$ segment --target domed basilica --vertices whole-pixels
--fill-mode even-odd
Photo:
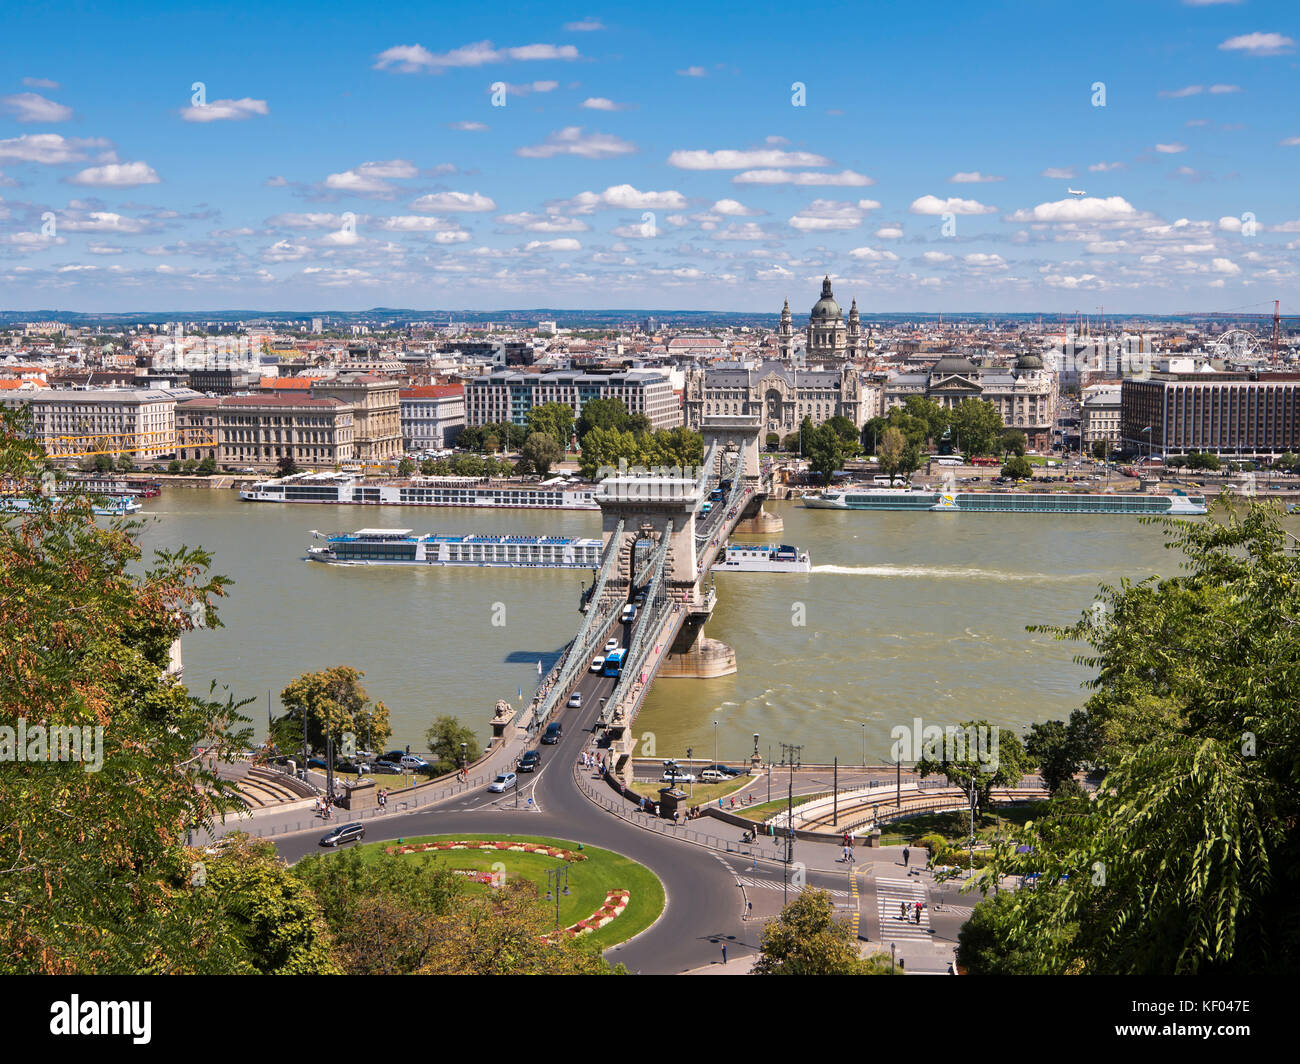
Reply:
[[[809,360],[839,360],[855,358],[866,353],[867,343],[862,335],[856,299],[852,302],[846,325],[840,304],[835,299],[829,275],[823,279],[821,296],[811,310],[806,331],[805,358]],[[794,357],[795,349],[792,319],[787,298],[783,308],[777,334],[778,356],[785,361]]]

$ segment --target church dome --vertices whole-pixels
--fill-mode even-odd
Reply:
[[[1041,370],[1045,367],[1042,358],[1036,354],[1029,352],[1020,355],[1017,361],[1017,370],[1022,371]]]
[[[815,321],[824,320],[839,321],[842,317],[842,311],[840,306],[834,298],[830,278],[826,276],[823,282],[821,297],[813,307],[810,313],[810,318]]]

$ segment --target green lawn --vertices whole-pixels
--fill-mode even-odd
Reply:
[[[680,789],[692,795],[687,804],[702,805],[715,804],[720,797],[724,798],[749,783],[755,778],[743,775],[721,783],[703,783],[697,782],[693,785],[688,783],[679,784]],[[637,793],[658,802],[660,789],[668,784],[661,782],[634,782],[631,788]],[[736,811],[740,812],[741,806],[738,797]],[[729,803],[724,801],[724,808],[729,808]]]
[[[786,810],[791,804],[786,797],[750,806],[743,809],[738,806],[734,812],[749,820],[762,821]],[[795,808],[819,796],[814,795],[795,795],[792,803]]]
[[[582,937],[605,949],[626,940],[653,924],[663,910],[666,896],[658,879],[648,868],[614,852],[587,845],[580,851],[587,859],[567,862],[569,895],[559,895],[559,927],[565,927],[590,916],[602,906],[609,890],[625,889],[630,891],[629,903],[623,913],[606,926]],[[561,859],[529,852],[457,850],[391,855],[384,851],[397,843],[391,841],[360,846],[364,860],[437,861],[453,869],[467,869],[479,872],[503,872],[508,877],[522,877],[537,885],[539,897],[545,900],[547,889],[547,872],[567,864]],[[543,844],[577,852],[581,843],[540,836],[477,833],[467,834],[403,837],[403,845],[446,840],[485,841],[507,840]],[[490,885],[467,882],[469,891],[489,891]]]
[[[882,825],[881,845],[900,845],[914,842],[927,834],[940,834],[953,843],[969,838],[960,811],[944,811],[919,814],[905,819]],[[1028,805],[999,808],[995,813],[983,812],[976,829],[977,840],[988,840],[1009,824],[1020,825],[1041,815],[1041,803],[1032,803]]]

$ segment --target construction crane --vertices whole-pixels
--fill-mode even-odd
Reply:
[[[158,458],[181,447],[217,446],[217,441],[209,431],[201,427],[189,427],[184,429],[93,434],[89,435],[46,435],[40,440],[48,458],[74,458],[137,453],[155,453]],[[124,437],[127,445],[114,445],[113,440]]]

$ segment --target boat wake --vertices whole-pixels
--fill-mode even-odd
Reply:
[[[869,576],[883,578],[905,578],[1070,583],[1083,582],[1096,582],[1093,574],[1060,574],[1015,572],[965,567],[919,566],[889,566],[885,565],[865,566],[813,565],[810,571],[814,574]]]

